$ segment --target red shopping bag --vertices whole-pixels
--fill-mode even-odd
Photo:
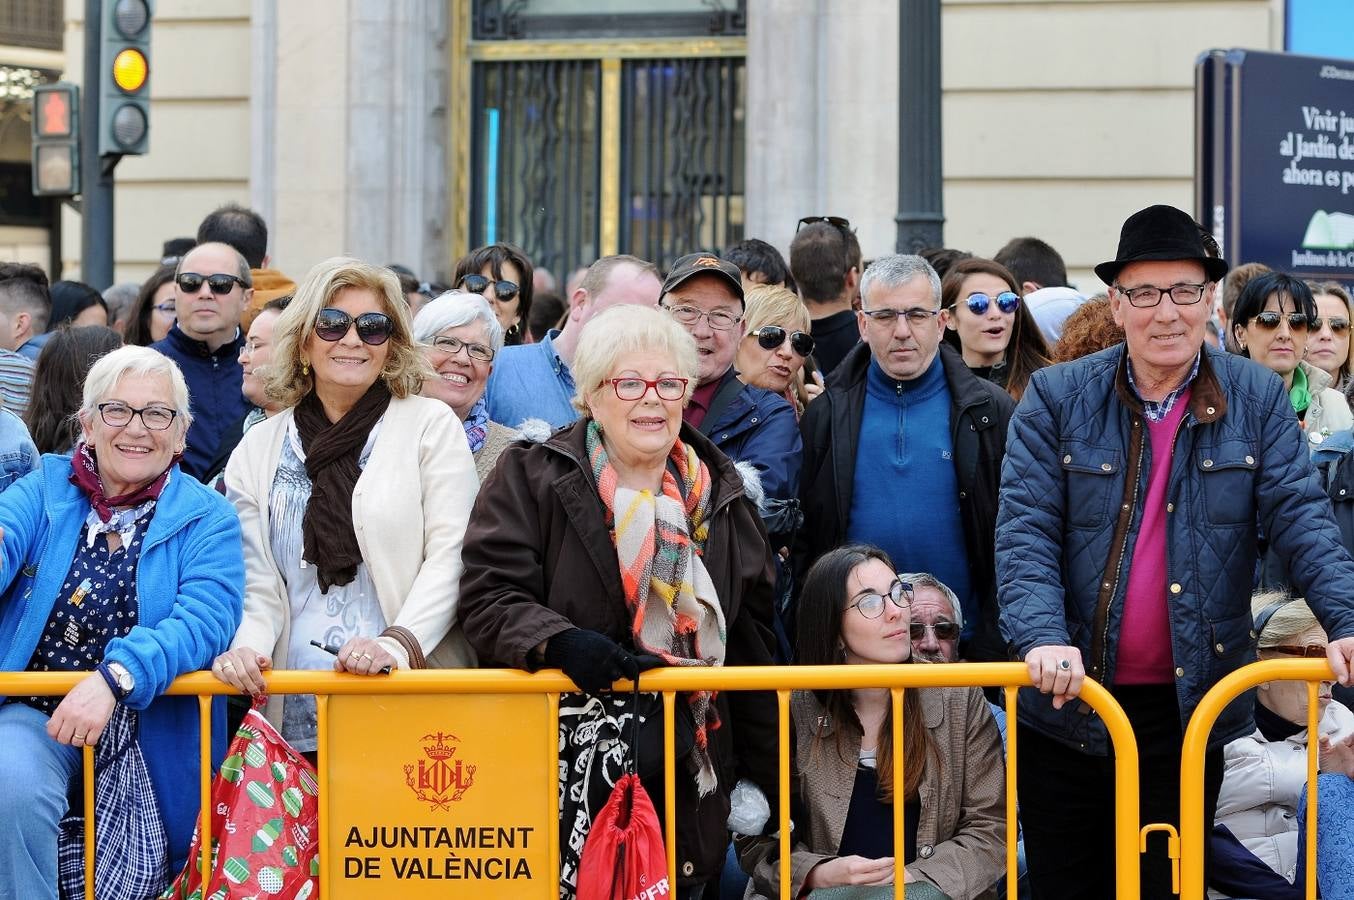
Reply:
[[[577,900],[651,900],[670,897],[665,849],[656,811],[637,774],[630,772],[621,777],[606,804],[593,822],[582,851],[576,890]]]
[[[632,734],[626,755],[626,772],[617,782],[604,806],[593,821],[581,853],[576,886],[576,900],[654,900],[671,896],[662,831],[654,806],[636,771],[636,759],[639,730],[639,692],[636,684]]]
[[[212,786],[210,879],[204,887],[201,877],[201,817],[193,838],[188,863],[173,885],[161,895],[161,900],[225,900],[283,894],[290,900],[304,900],[317,892],[319,872],[318,843],[318,784],[313,766],[283,739],[260,711],[266,698],[259,696],[239,727]]]

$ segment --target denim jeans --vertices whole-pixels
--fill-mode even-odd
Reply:
[[[57,900],[57,844],[59,823],[67,811],[70,786],[81,770],[81,750],[58,743],[45,733],[49,717],[36,709],[18,702],[0,705],[0,900]]]

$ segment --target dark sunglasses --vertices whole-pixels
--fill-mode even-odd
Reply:
[[[237,283],[242,287],[249,287],[241,278],[235,275],[220,273],[205,276],[198,273],[188,272],[182,272],[175,277],[175,281],[179,288],[190,294],[197,293],[205,281],[213,294],[218,295],[225,295],[231,292]]]
[[[480,274],[468,274],[462,278],[460,285],[470,292],[481,294],[492,284],[495,289],[496,298],[500,301],[507,302],[515,298],[519,292],[519,285],[513,282],[504,280],[494,281]]]
[[[1292,312],[1285,315],[1275,311],[1265,311],[1256,315],[1252,321],[1260,328],[1266,331],[1271,331],[1277,329],[1281,321],[1286,318],[1291,331],[1307,331],[1310,326],[1310,319],[1304,314],[1300,312]]]
[[[370,345],[381,345],[389,339],[393,330],[393,323],[389,316],[376,312],[363,313],[355,319],[342,310],[328,307],[321,310],[317,316],[314,327],[314,333],[323,340],[330,342],[337,342],[346,336],[350,328],[356,323],[357,335],[363,343]]]
[[[976,292],[969,295],[966,300],[967,307],[973,315],[982,316],[987,313],[993,300],[988,294]],[[1015,313],[1020,304],[1020,296],[1010,291],[1003,291],[994,298],[1000,312],[1007,314]]]
[[[770,351],[778,349],[785,341],[787,334],[786,329],[772,325],[767,325],[755,330],[749,334],[756,338],[759,346],[763,349]],[[795,331],[789,334],[790,345],[793,352],[805,359],[812,354],[815,344],[814,338],[810,335],[801,331]]]
[[[938,641],[950,641],[958,638],[961,630],[960,626],[953,622],[943,621],[930,625],[919,622],[912,622],[909,626],[909,634],[912,641],[922,641],[927,630],[932,631]]]
[[[1316,317],[1311,320],[1311,330],[1318,331],[1326,324],[1328,324],[1333,334],[1343,334],[1349,330],[1350,326],[1350,319],[1342,317]]]
[[[837,228],[844,233],[851,232],[851,224],[848,219],[836,216],[806,216],[799,220],[796,231],[801,230],[804,226],[820,222],[829,224]]]

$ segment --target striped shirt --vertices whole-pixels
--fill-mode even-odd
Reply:
[[[29,404],[34,373],[34,363],[18,353],[8,350],[0,349],[0,403],[3,407],[21,418],[24,417]]]

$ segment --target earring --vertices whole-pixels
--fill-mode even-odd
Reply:
[[[308,362],[303,360],[301,363],[301,372],[303,376],[308,376],[310,372]]]

